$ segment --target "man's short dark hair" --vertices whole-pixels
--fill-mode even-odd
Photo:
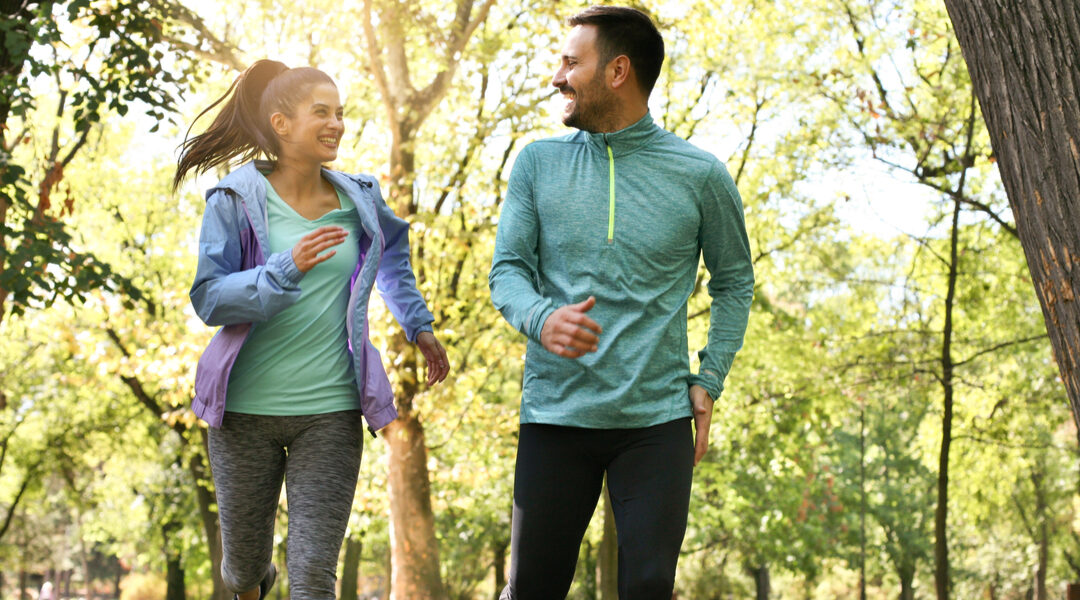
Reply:
[[[663,40],[655,24],[647,14],[634,8],[615,6],[599,6],[592,6],[569,18],[566,23],[570,26],[591,25],[597,28],[597,48],[602,66],[607,64],[618,55],[626,55],[634,69],[642,91],[648,96],[651,92],[659,75],[664,57],[664,45]]]

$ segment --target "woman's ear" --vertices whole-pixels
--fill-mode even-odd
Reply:
[[[285,136],[288,132],[288,127],[289,123],[287,118],[282,112],[274,112],[270,117],[270,121],[273,131],[279,136]]]

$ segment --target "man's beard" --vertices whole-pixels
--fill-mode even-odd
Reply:
[[[588,83],[585,95],[580,94],[578,90],[569,86],[565,86],[559,91],[571,91],[574,95],[572,112],[564,115],[562,120],[565,125],[593,133],[610,130],[609,126],[616,106],[616,96],[605,87],[602,70]]]

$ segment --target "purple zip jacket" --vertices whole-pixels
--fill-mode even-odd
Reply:
[[[303,273],[296,267],[289,250],[265,256],[262,249],[269,247],[265,183],[256,169],[269,167],[258,161],[244,164],[207,191],[207,203],[200,232],[198,265],[190,296],[195,311],[207,325],[222,326],[203,353],[197,366],[193,412],[212,427],[220,427],[226,407],[226,392],[231,368],[252,327],[271,318],[300,298]],[[405,330],[410,342],[422,331],[432,331],[433,318],[417,288],[409,260],[408,223],[394,215],[382,198],[376,178],[366,175],[349,175],[325,169],[322,175],[355,203],[364,233],[360,240],[360,258],[350,284],[350,296],[345,321],[362,410],[372,435],[397,417],[393,393],[379,353],[369,341],[367,311],[370,292],[376,284],[388,308]]]

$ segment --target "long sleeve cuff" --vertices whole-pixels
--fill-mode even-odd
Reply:
[[[526,319],[525,327],[522,332],[528,337],[537,343],[541,343],[541,335],[543,327],[547,319],[556,309],[556,308],[550,300],[545,299],[545,302],[535,309],[533,314]]]
[[[406,328],[405,329],[407,340],[412,343],[415,343],[418,335],[422,332],[433,332],[433,322],[428,322],[412,329]]]
[[[691,374],[688,381],[689,385],[697,385],[703,387],[714,401],[718,400],[724,388],[724,382],[734,359],[735,352],[709,352],[707,355],[704,351],[698,354],[702,363],[698,374]]]

